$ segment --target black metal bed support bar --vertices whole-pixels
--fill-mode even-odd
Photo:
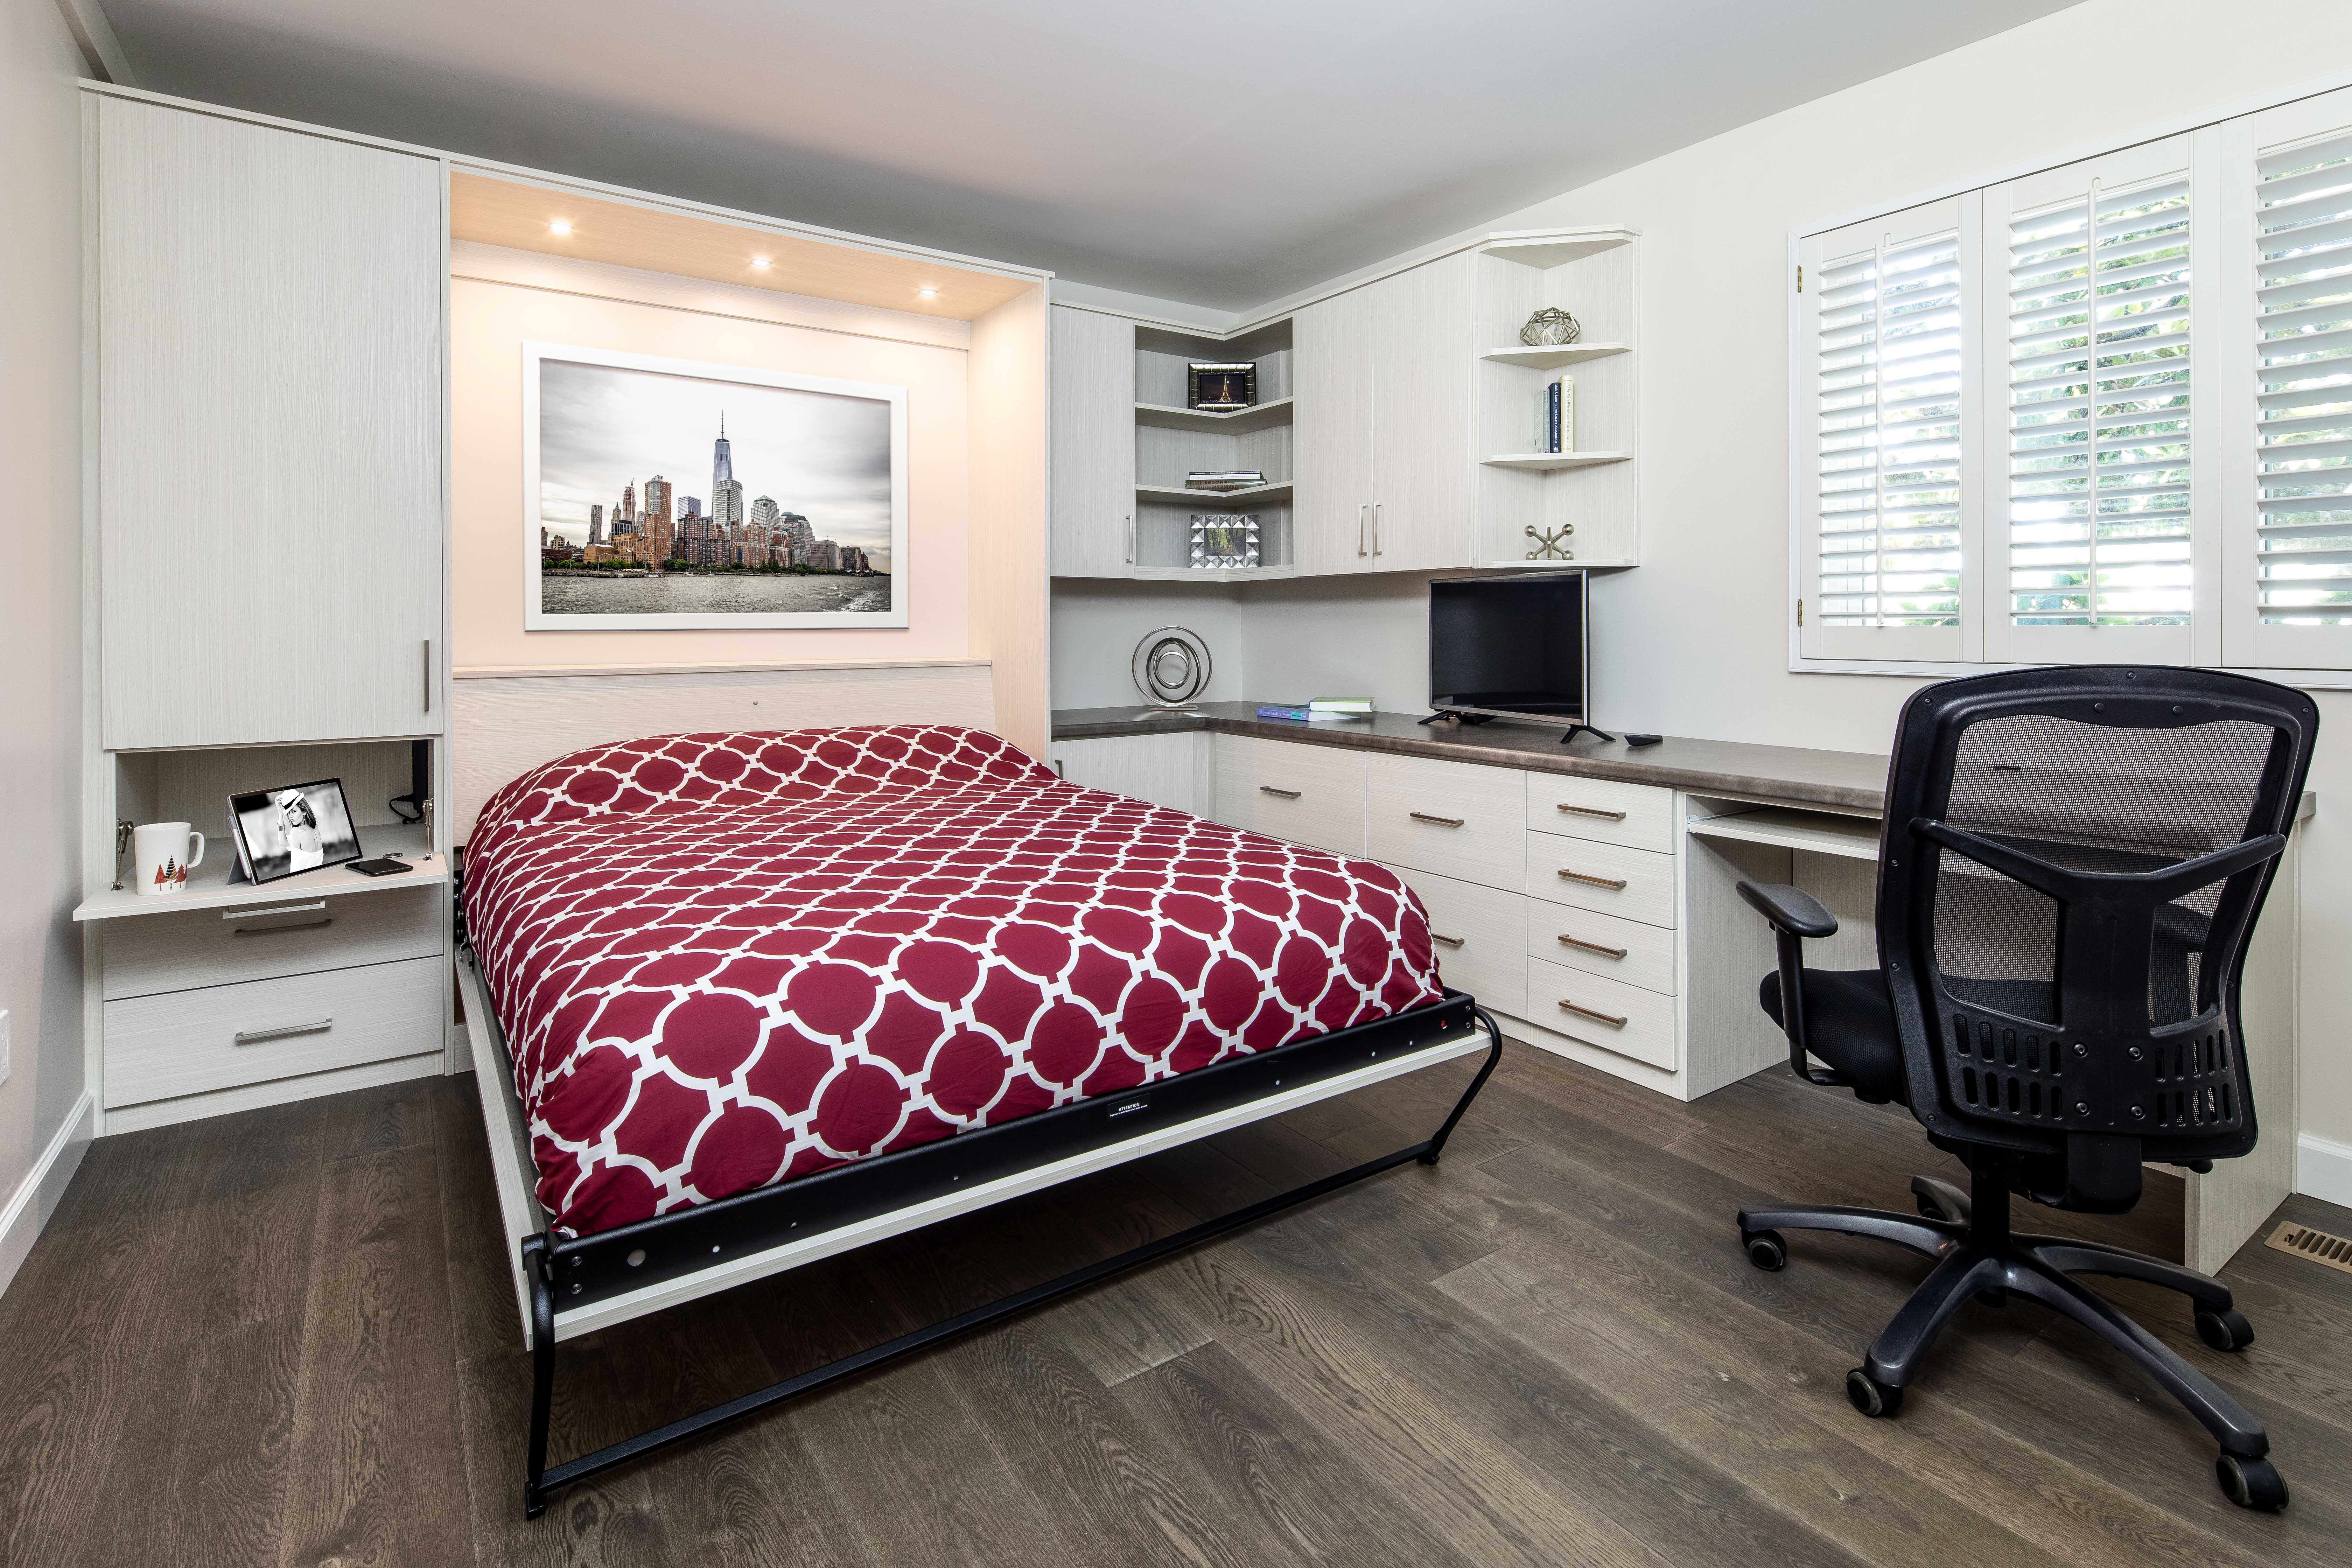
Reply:
[[[543,1515],[550,1493],[740,1418],[1050,1302],[1410,1162],[1435,1165],[1448,1139],[1499,1063],[1504,1037],[1491,1015],[1474,1005],[1470,1010],[1491,1041],[1486,1058],[1445,1120],[1431,1138],[1063,1275],[553,1467],[546,1464],[554,1377],[556,1257],[548,1236],[529,1237],[522,1244],[533,1318],[533,1389],[524,1500],[527,1519]]]

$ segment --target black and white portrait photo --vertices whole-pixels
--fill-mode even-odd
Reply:
[[[906,388],[537,342],[524,343],[526,629],[695,629],[907,626]]]
[[[256,884],[361,858],[362,851],[340,780],[329,780],[230,796],[230,806],[242,861]]]

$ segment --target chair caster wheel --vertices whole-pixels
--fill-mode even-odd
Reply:
[[[2252,1343],[2255,1336],[2250,1321],[2239,1311],[2231,1309],[2217,1312],[2200,1309],[2195,1315],[2195,1326],[2200,1338],[2212,1349],[2223,1352],[2240,1351]]]
[[[1763,1230],[1744,1235],[1743,1241],[1749,1260],[1754,1267],[1766,1271],[1779,1271],[1787,1266],[1788,1253],[1784,1240],[1778,1231]]]
[[[1850,1403],[1864,1415],[1874,1418],[1893,1417],[1898,1414],[1902,1406],[1904,1388],[1883,1383],[1874,1378],[1864,1368],[1855,1368],[1847,1373],[1846,1391]]]
[[[2215,1465],[2217,1482],[2234,1504],[2254,1510],[2276,1512],[2288,1504],[2290,1491],[2277,1468],[2266,1458],[2243,1458],[2224,1453],[2218,1458]]]

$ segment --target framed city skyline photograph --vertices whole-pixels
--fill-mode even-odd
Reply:
[[[525,629],[740,629],[907,626],[907,388],[899,386],[527,341],[523,346],[526,521],[523,531]]]

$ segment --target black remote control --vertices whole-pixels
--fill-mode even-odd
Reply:
[[[1625,742],[1629,748],[1639,748],[1660,743],[1664,737],[1656,734],[1628,732],[1624,737]]]

